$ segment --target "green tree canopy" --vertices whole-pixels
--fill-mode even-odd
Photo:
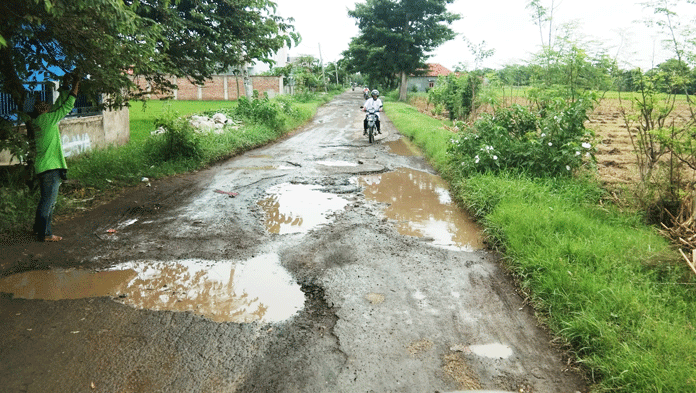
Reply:
[[[255,60],[270,62],[269,58],[276,51],[299,40],[291,25],[292,19],[284,19],[275,15],[275,3],[269,0],[3,0],[0,5],[0,83],[2,91],[11,94],[17,106],[20,120],[31,121],[22,111],[32,83],[44,80],[56,80],[64,73],[75,72],[92,77],[80,87],[82,92],[107,95],[106,105],[121,106],[131,99],[140,97],[147,92],[133,83],[132,76],[141,76],[148,81],[147,89],[156,93],[167,93],[174,87],[166,76],[188,77],[200,82],[217,72]],[[11,148],[7,140],[17,140],[6,131],[0,134],[0,149]]]
[[[124,99],[136,97],[141,93],[131,81],[130,74],[146,77],[153,91],[166,92],[173,87],[164,76],[169,75],[188,77],[200,82],[215,73],[256,60],[270,62],[269,58],[277,50],[299,39],[289,21],[275,15],[275,3],[268,0],[4,0],[0,6],[3,21],[0,25],[0,35],[6,42],[0,49],[0,82],[4,91],[21,101],[22,85],[32,78],[56,79],[60,74],[74,70],[92,75],[91,90],[108,94],[114,104],[122,104]]]
[[[400,99],[405,99],[407,90],[406,81],[407,76],[425,68],[425,62],[429,53],[445,42],[454,38],[455,34],[449,26],[461,17],[448,11],[446,6],[455,0],[367,0],[367,3],[357,3],[355,9],[349,11],[349,15],[356,19],[360,31],[359,35],[351,40],[349,47],[343,54],[346,59],[349,72],[359,72],[367,77],[372,85],[378,85],[391,89],[397,85],[399,75],[401,79]]]

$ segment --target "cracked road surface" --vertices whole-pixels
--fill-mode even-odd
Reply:
[[[382,115],[382,133],[372,145],[362,135],[361,93],[349,90],[321,108],[312,122],[279,142],[246,153],[204,171],[153,182],[128,191],[113,202],[56,223],[56,232],[66,238],[59,244],[39,244],[22,237],[1,238],[0,283],[0,392],[449,392],[471,390],[530,392],[587,392],[587,388],[520,297],[493,254],[483,249],[476,227],[450,200],[446,185]]]

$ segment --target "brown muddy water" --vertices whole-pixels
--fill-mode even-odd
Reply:
[[[329,222],[331,213],[343,210],[349,201],[335,194],[322,192],[319,186],[313,185],[284,183],[267,189],[268,197],[258,203],[266,213],[265,225],[268,232],[277,234],[300,233],[305,233],[318,226]]]
[[[300,287],[281,265],[277,254],[269,253],[241,262],[225,261],[184,260],[169,262],[139,261],[119,265],[108,271],[63,270],[35,271],[17,274],[0,279],[0,292],[10,293],[16,298],[50,300],[73,299],[95,297],[111,297],[120,302],[141,309],[177,311],[189,311],[219,322],[229,322],[246,323],[256,321],[270,323],[286,320],[303,308],[305,299]]]
[[[17,298],[51,300],[74,299],[94,297],[110,297],[119,302],[141,309],[192,312],[219,322],[249,323],[255,321],[270,323],[286,320],[303,308],[305,297],[299,286],[281,265],[278,254],[267,253],[245,261],[216,261],[194,260],[162,261],[136,261],[118,265],[106,271],[68,270],[33,271],[0,278],[0,292],[8,293]],[[460,210],[450,197],[447,184],[438,176],[416,170],[402,168],[392,172],[360,176],[352,181],[363,187],[366,199],[384,204],[383,213],[402,235],[426,238],[436,246],[459,251],[471,251],[483,248],[480,229],[469,216]],[[258,202],[266,213],[265,228],[271,233],[284,234],[305,233],[318,226],[328,224],[334,214],[344,210],[350,202],[342,196],[322,191],[320,186],[315,185],[284,183],[268,188],[266,198]],[[493,357],[507,357],[507,348],[493,347],[469,348],[473,351],[493,353]]]
[[[398,140],[385,143],[389,148],[392,153],[403,156],[418,156],[422,155],[414,144],[404,138],[399,138]]]
[[[368,199],[387,204],[384,213],[387,218],[395,222],[396,227],[400,234],[432,239],[432,243],[437,246],[449,249],[464,251],[484,249],[481,234],[481,228],[474,222],[472,218],[462,211],[450,197],[447,183],[438,176],[415,170],[401,168],[396,171],[387,173],[363,176],[357,179],[359,184],[365,187],[364,194]]]

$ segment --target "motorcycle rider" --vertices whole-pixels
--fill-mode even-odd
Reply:
[[[375,111],[376,119],[376,123],[377,133],[381,135],[380,125],[379,112],[383,110],[383,104],[379,96],[379,91],[375,89],[371,93],[371,98],[368,99],[363,106],[363,111],[369,112],[371,110]],[[364,121],[364,135],[367,135],[367,115]]]

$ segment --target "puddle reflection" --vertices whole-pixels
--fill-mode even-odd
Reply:
[[[419,156],[421,155],[416,146],[411,142],[401,137],[400,139],[386,143],[392,153],[403,156]]]
[[[444,248],[469,251],[483,248],[480,227],[451,200],[446,182],[438,176],[419,171],[402,168],[396,171],[377,175],[362,176],[358,179],[358,183],[366,188],[364,192],[366,198],[381,202],[390,204],[384,212],[388,219],[397,221],[397,229],[401,234],[419,237],[429,237],[434,239],[433,244]]]
[[[11,293],[16,298],[54,300],[109,296],[117,298],[119,302],[143,309],[178,311],[190,311],[218,322],[248,323],[253,321],[278,322],[289,318],[304,306],[304,295],[299,286],[281,265],[277,254],[265,254],[243,262],[188,260],[169,262],[140,261],[122,264],[112,270],[98,272],[75,270],[36,271],[18,274],[0,279],[0,292]]]
[[[304,233],[318,226],[329,222],[328,214],[341,210],[348,204],[347,200],[336,195],[320,191],[320,187],[315,185],[293,184],[285,183],[270,188],[266,192],[271,195],[257,203],[264,209],[266,216],[265,226],[269,232],[278,234],[299,233]]]

